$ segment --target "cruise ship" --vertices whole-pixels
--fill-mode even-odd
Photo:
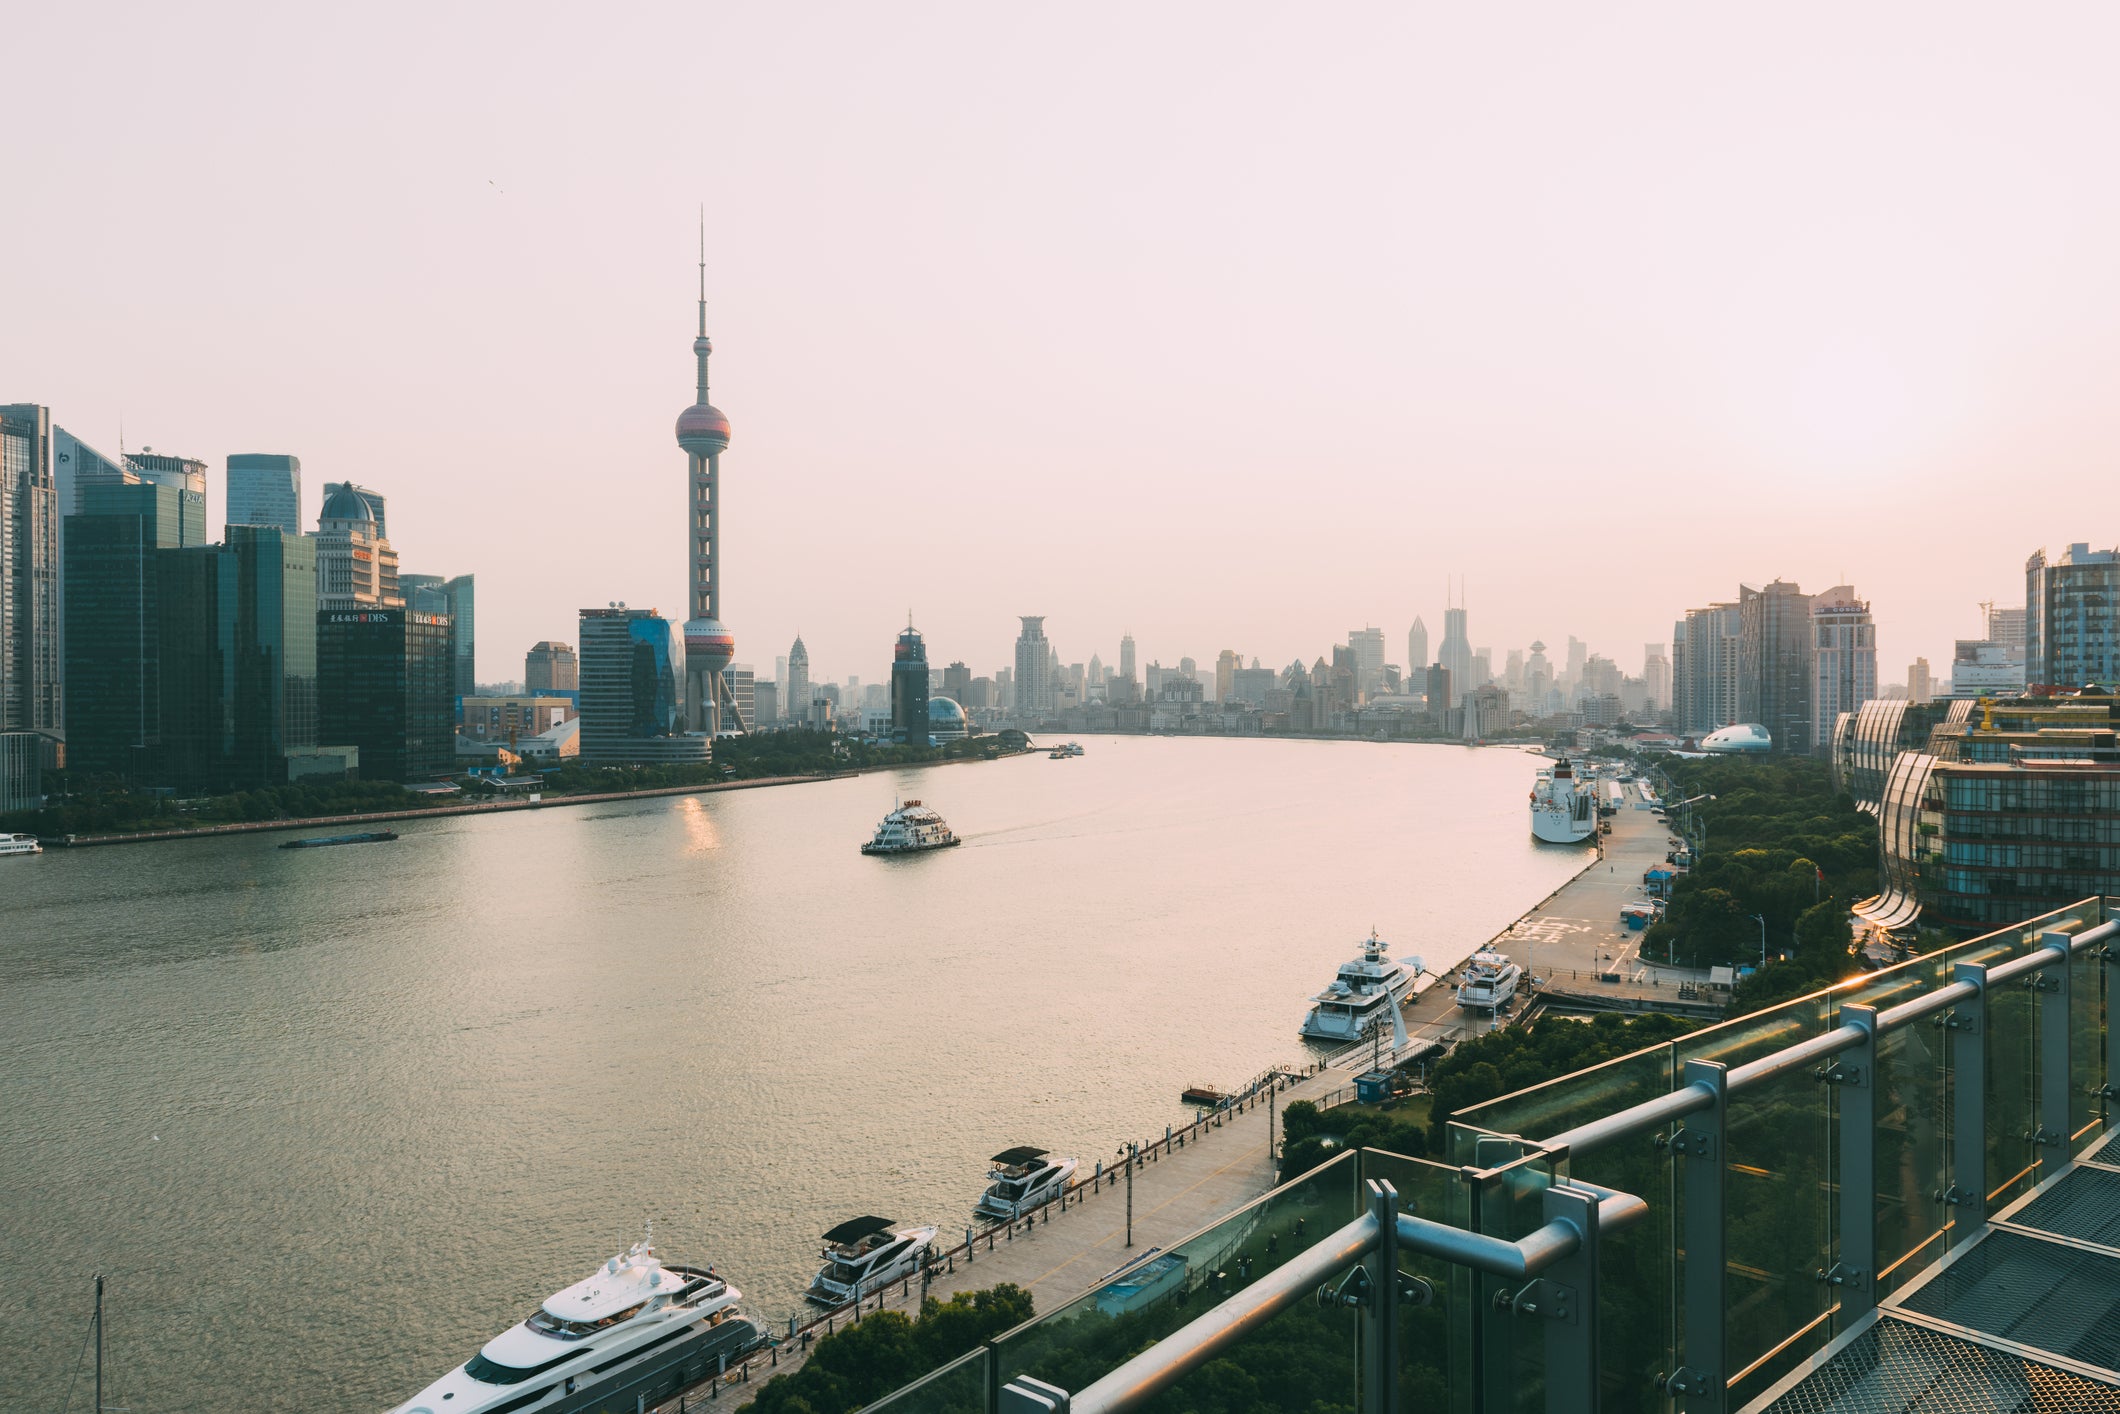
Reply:
[[[886,1218],[866,1216],[840,1224],[823,1235],[825,1265],[819,1269],[805,1295],[812,1303],[833,1308],[852,1303],[917,1273],[939,1230],[934,1226],[901,1226]]]
[[[37,836],[30,834],[0,834],[0,856],[17,855],[33,855],[42,853],[42,846]]]
[[[1392,1002],[1403,999],[1412,989],[1423,968],[1419,958],[1411,959],[1411,967],[1388,957],[1388,947],[1373,929],[1360,957],[1341,965],[1333,982],[1313,998],[1313,1004],[1302,1025],[1301,1034],[1307,1038],[1328,1041],[1353,1041],[1361,1039],[1375,1026],[1390,1019]]]
[[[1523,974],[1520,966],[1490,947],[1474,953],[1466,965],[1463,979],[1455,992],[1458,1007],[1468,1010],[1494,1013],[1513,1000]]]
[[[1594,837],[1598,826],[1595,782],[1578,779],[1576,767],[1565,756],[1547,767],[1541,767],[1530,795],[1532,833],[1538,840],[1551,843],[1579,843]]]
[[[873,838],[861,847],[861,853],[872,855],[894,855],[914,853],[957,846],[960,842],[938,812],[916,799],[903,802],[880,822]]]
[[[766,1339],[762,1320],[738,1311],[741,1293],[709,1269],[662,1263],[646,1240],[606,1261],[595,1273],[546,1299],[528,1318],[489,1342],[469,1360],[394,1409],[391,1414],[562,1414],[653,1405],[720,1370],[723,1356],[732,1361]]]

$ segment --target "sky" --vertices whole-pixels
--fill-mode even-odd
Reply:
[[[34,6],[13,17],[0,117],[16,159],[0,239],[0,402],[38,401],[87,442],[206,458],[214,526],[228,453],[296,453],[311,525],[328,479],[381,489],[405,571],[478,575],[480,679],[514,679],[535,640],[574,640],[576,610],[622,600],[684,618],[686,470],[671,424],[691,399],[700,206],[705,206],[715,400],[734,426],[723,468],[724,619],[763,676],[799,630],[818,676],[881,679],[909,611],[938,663],[1007,664],[1019,614],[1040,613],[1063,661],[1114,660],[1129,628],[1144,663],[1234,650],[1278,666],[1376,624],[1399,661],[1415,613],[1440,643],[1446,580],[1462,575],[1475,647],[1583,638],[1633,673],[1682,611],[1780,576],[1814,590],[1851,581],[1876,613],[1883,681],[1977,633],[1979,600],[2021,605],[2024,557],[2041,546],[2120,541],[2112,451],[2120,431],[2120,184],[2111,180],[2120,11],[2105,7],[1069,4]]]

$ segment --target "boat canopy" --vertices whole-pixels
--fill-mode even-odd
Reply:
[[[823,1241],[838,1244],[852,1244],[874,1234],[890,1230],[893,1220],[874,1216],[863,1216],[842,1223],[823,1234]]]
[[[1003,1151],[993,1156],[991,1162],[997,1165],[1010,1166],[1026,1163],[1045,1156],[1050,1152],[1041,1148],[1026,1146],[1017,1146]]]

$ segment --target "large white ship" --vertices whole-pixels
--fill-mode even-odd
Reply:
[[[29,834],[0,834],[0,856],[38,854],[42,852],[42,846],[37,836]]]
[[[883,819],[872,839],[861,847],[861,853],[875,855],[892,855],[912,853],[957,846],[960,842],[938,812],[917,800],[907,800]]]
[[[1564,756],[1548,767],[1541,767],[1530,795],[1532,833],[1539,840],[1552,843],[1579,843],[1592,838],[1597,830],[1596,794],[1594,782],[1578,778],[1575,766]]]
[[[708,1269],[663,1264],[644,1241],[607,1260],[595,1273],[546,1299],[528,1318],[487,1343],[476,1355],[395,1409],[394,1414],[498,1414],[517,1411],[551,1414],[657,1405],[754,1347],[766,1338],[762,1322],[736,1309],[742,1294]]]
[[[1313,1005],[1300,1028],[1303,1037],[1328,1041],[1355,1041],[1366,1035],[1373,1028],[1389,1019],[1393,1003],[1408,995],[1423,967],[1419,958],[1410,959],[1410,966],[1388,957],[1388,947],[1373,930],[1360,957],[1341,965],[1333,982],[1313,998]]]

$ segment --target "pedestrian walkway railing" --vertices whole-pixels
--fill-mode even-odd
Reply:
[[[2120,901],[2093,900],[1470,1109],[1442,1127],[1443,1163],[1364,1150],[1340,1155],[1164,1253],[873,1406],[898,1413],[1064,1409],[1119,1414],[1175,1389],[1173,1407],[1343,1404],[1382,1411],[1738,1410],[1871,1316],[1879,1302],[1985,1230],[1990,1214],[2061,1172],[2107,1132],[2120,1075],[2120,1029],[2105,1024],[2120,947]]]

